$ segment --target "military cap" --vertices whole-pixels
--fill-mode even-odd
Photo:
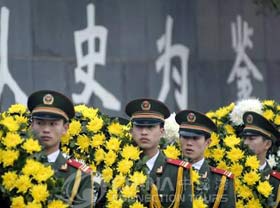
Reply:
[[[28,97],[28,101],[27,103],[29,111],[31,112],[32,118],[43,119],[51,120],[62,119],[60,118],[67,120],[67,121],[74,117],[75,113],[74,108],[74,106],[72,102],[69,98],[62,94],[58,92],[50,90],[41,90],[33,93]]]
[[[118,116],[114,117],[111,117],[111,120],[115,120],[115,121],[119,122],[119,124],[123,125],[127,125],[129,122],[129,120],[122,117],[116,117]]]
[[[210,137],[212,132],[216,132],[217,128],[213,121],[205,115],[199,112],[198,112],[191,110],[184,110],[179,112],[178,112],[175,117],[176,122],[180,125],[179,130],[180,137],[181,136],[189,137],[198,136],[205,136],[206,138]]]
[[[129,102],[126,106],[125,110],[126,114],[130,117],[132,122],[134,125],[145,126],[151,126],[156,125],[162,123],[164,123],[165,119],[169,117],[170,116],[170,112],[168,108],[165,104],[160,101],[148,98],[142,98],[134,100],[133,100]]]
[[[248,111],[249,112],[245,112],[243,116],[244,127],[241,133],[241,136],[263,136],[267,139],[270,139],[276,141],[278,138],[279,140],[279,134],[280,134],[274,125],[271,123],[264,117],[256,112]]]

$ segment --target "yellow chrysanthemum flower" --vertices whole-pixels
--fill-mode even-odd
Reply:
[[[49,193],[47,189],[47,185],[45,184],[37,184],[39,185],[34,185],[31,189],[31,194],[34,200],[34,201],[39,202],[45,202],[47,198],[49,195]]]
[[[231,109],[227,107],[223,107],[219,108],[216,112],[216,115],[218,119],[220,119],[227,115],[228,115],[228,114]]]
[[[123,133],[122,125],[116,122],[111,123],[108,127],[108,131],[110,135],[121,136]]]
[[[125,160],[121,160],[118,164],[117,170],[121,173],[125,174],[128,173],[133,165],[133,162],[129,160],[123,159]]]
[[[97,149],[94,155],[95,156],[95,160],[97,165],[104,160],[105,153],[103,149]]]
[[[123,206],[123,200],[121,199],[117,199],[112,201],[108,204],[108,208],[122,208]]]
[[[67,133],[63,135],[62,135],[61,139],[61,143],[62,145],[66,145],[70,143],[70,139],[72,138],[70,134],[69,135],[69,131],[67,131]]]
[[[121,154],[124,158],[128,160],[129,159],[135,160],[139,159],[140,153],[141,153],[138,147],[136,147],[132,145],[126,145],[123,149],[121,153]]]
[[[198,197],[200,198],[195,198],[193,201],[193,207],[196,208],[207,208],[208,207],[204,202],[202,197]]]
[[[1,158],[1,162],[2,162],[4,167],[10,166],[14,166],[13,165],[16,160],[18,160],[19,156],[19,151],[13,150],[5,150],[7,151],[2,151],[1,154],[2,154]]]
[[[244,176],[244,182],[248,184],[249,185],[253,185],[258,181],[260,180],[260,177],[258,173],[254,171],[250,171],[249,173],[245,173]]]
[[[234,163],[230,168],[231,171],[235,176],[236,177],[240,176],[243,170],[243,166],[238,163]]]
[[[47,166],[47,167],[42,166],[40,169],[40,173],[39,173],[35,175],[33,174],[35,180],[37,180],[40,184],[40,182],[44,182],[48,180],[48,179],[54,175],[54,172],[51,166]]]
[[[88,149],[90,145],[90,141],[91,142],[89,137],[88,136],[83,134],[84,135],[80,135],[77,137],[77,141],[76,145],[77,144],[79,149],[83,152],[83,151],[88,152]]]
[[[19,125],[13,117],[8,116],[8,117],[3,118],[0,122],[0,124],[1,124],[7,127],[10,132],[14,132],[18,130],[20,126]]]
[[[138,172],[134,172],[134,174],[130,176],[130,182],[131,180],[134,184],[138,185],[140,185],[144,184],[147,179],[147,176],[142,173],[144,172],[140,172],[136,171]]]
[[[274,100],[265,100],[261,102],[263,103],[261,104],[271,107],[273,107],[275,102]]]
[[[225,161],[221,160],[221,162],[220,160],[217,166],[218,168],[226,170],[228,167],[228,166]]]
[[[192,180],[194,184],[200,184],[200,176],[198,172],[199,171],[197,171],[194,169],[192,169]]]
[[[3,175],[2,176],[3,181],[2,184],[5,188],[6,189],[9,191],[11,191],[15,186],[15,181],[16,181],[18,177],[16,173],[17,172],[9,172],[11,171],[7,172]]]
[[[117,189],[121,187],[125,184],[126,178],[122,175],[117,175],[113,180],[112,185],[113,189]]]
[[[206,116],[211,119],[213,119],[215,116],[216,115],[215,112],[211,111],[210,111],[206,113]]]
[[[231,136],[226,136],[224,140],[225,143],[228,147],[233,148],[234,146],[239,144],[240,143],[240,139],[235,136],[236,135],[229,135]]]
[[[274,122],[276,125],[280,125],[280,115],[278,114],[277,114],[274,120]]]
[[[167,158],[176,159],[178,159],[181,154],[180,150],[178,150],[175,146],[171,145],[168,145],[163,151]]]
[[[10,106],[8,110],[8,113],[12,114],[15,113],[22,115],[23,114],[27,111],[27,107],[25,105],[19,104],[14,104]]]
[[[35,160],[31,159],[27,159],[27,160],[22,170],[22,172],[23,174],[28,176],[40,174],[40,170],[43,165],[39,162]]]
[[[96,117],[97,113],[98,113],[98,109],[93,109],[95,108],[88,107],[84,105],[76,105],[75,108],[75,112],[80,112],[83,116],[87,118],[92,119],[95,117]]]
[[[19,125],[26,124],[27,127],[28,119],[29,118],[22,116],[18,116],[18,115],[14,117],[15,120]]]
[[[224,126],[224,128],[225,130],[228,135],[231,135],[235,133],[235,131],[233,127],[231,125],[227,124]]]
[[[250,200],[249,200],[247,204],[247,207],[250,208],[248,207],[252,208],[250,207],[255,208],[263,208],[263,207],[260,202],[259,199],[255,198],[254,198]]]
[[[110,167],[106,167],[106,168],[102,170],[102,177],[104,181],[104,182],[109,183],[113,176],[113,171]]]
[[[16,192],[20,193],[24,193],[23,194],[27,192],[28,189],[32,186],[31,179],[26,175],[22,175],[20,176],[19,176],[17,180],[15,182],[15,187],[19,190]]]
[[[128,207],[130,208],[145,208],[145,206],[139,202],[137,202],[133,203],[133,204]]]
[[[135,198],[137,195],[138,189],[137,191],[137,186],[134,184],[130,185],[132,186],[127,185],[123,187],[122,192],[122,196],[126,198]]]
[[[103,122],[102,118],[96,117],[95,117],[86,125],[88,126],[86,126],[88,130],[93,132],[95,133],[99,131],[103,126]]]
[[[240,185],[238,188],[238,191],[236,192],[238,196],[242,197],[244,199],[248,199],[252,197],[253,196],[253,192],[252,191],[249,187],[244,185]]]
[[[213,157],[215,161],[220,161],[223,157],[225,154],[225,149],[221,148],[216,148],[212,150],[212,157]]]
[[[111,137],[109,141],[106,141],[106,146],[105,144],[106,149],[116,151],[116,153],[119,149],[121,142],[118,138],[114,137]]]
[[[118,194],[117,189],[110,189],[106,195],[107,200],[110,202],[114,201],[118,199]]]
[[[96,165],[94,164],[96,163],[92,163],[89,165],[93,173],[96,173],[97,169]]]
[[[237,200],[236,204],[236,208],[244,208],[245,206],[243,202],[243,200]]]
[[[42,207],[41,203],[34,201],[30,202],[29,201],[26,207],[27,208],[42,208]]]
[[[26,206],[24,202],[24,198],[21,196],[17,196],[19,197],[12,198],[11,203],[11,208],[26,208]]]
[[[114,151],[110,150],[106,155],[104,161],[107,166],[110,166],[116,161],[117,155]]]
[[[27,139],[22,146],[23,149],[26,150],[27,153],[32,154],[36,152],[40,152],[41,150],[42,149],[40,144],[39,144],[38,140],[35,140],[31,138],[29,139]]]
[[[98,133],[100,134],[95,134],[92,139],[91,146],[96,148],[97,147],[101,146],[104,142],[106,138],[104,134],[102,133]]]
[[[68,134],[71,136],[79,135],[80,131],[81,133],[82,127],[80,122],[76,120],[72,120],[70,124],[69,123]]]
[[[264,117],[268,120],[272,121],[274,117],[274,115],[273,111],[269,109],[270,110],[265,110],[263,113],[263,117]]]
[[[260,162],[255,155],[251,156],[248,156],[246,159],[245,166],[248,167],[252,168],[254,170],[258,169],[260,164]]]
[[[8,132],[6,136],[7,137],[2,138],[2,143],[8,148],[13,148],[22,143],[23,141],[23,139],[21,138],[19,134],[15,133]]]
[[[259,192],[260,193],[266,197],[266,198],[271,195],[273,187],[272,187],[268,181],[263,181],[265,182],[260,182],[258,186],[257,185],[257,189]]]
[[[54,200],[52,201],[48,204],[48,208],[66,208],[69,206],[62,201],[60,200]]]
[[[212,156],[211,153],[210,149],[208,148],[207,148],[204,153],[204,155],[207,159],[208,158]]]
[[[244,153],[241,149],[237,148],[232,148],[227,154],[227,158],[231,160],[232,162],[236,162],[241,159],[244,155]]]
[[[218,144],[219,144],[219,135],[217,133],[213,132],[211,134],[211,142],[209,146],[210,147],[212,147]]]

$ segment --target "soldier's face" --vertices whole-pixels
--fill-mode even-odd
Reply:
[[[31,124],[32,129],[37,135],[41,144],[43,145],[48,155],[49,154],[59,149],[60,141],[62,136],[66,133],[68,128],[68,124],[65,124],[63,120],[62,119],[58,120],[49,120],[33,119],[32,122],[32,126]]]
[[[272,144],[273,143],[269,140],[264,139],[262,136],[246,136],[244,139],[244,144],[248,145],[249,148],[256,154],[258,158],[265,157],[268,150],[271,146]]]
[[[158,145],[162,136],[164,132],[164,128],[160,127],[159,123],[158,125],[152,126],[143,126],[133,125],[132,129],[132,133],[131,131],[134,140],[141,149],[146,150],[156,150],[158,147]]]
[[[183,156],[189,159],[191,163],[193,163],[197,162],[203,158],[204,156],[205,149],[209,146],[211,140],[209,139],[205,139],[205,136],[200,136],[186,137],[180,136],[180,140],[182,149]]]

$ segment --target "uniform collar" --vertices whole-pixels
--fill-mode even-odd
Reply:
[[[259,167],[259,171],[263,171],[265,168],[267,164],[267,161],[265,161],[265,163]]]
[[[197,170],[199,171],[203,164],[205,159],[203,157],[201,160],[197,162],[192,164],[192,167]]]
[[[60,152],[60,150],[58,150],[54,152],[48,155],[47,154],[48,161],[49,163],[53,162],[53,164],[56,160]]]
[[[156,160],[159,154],[159,149],[156,154],[146,162],[146,164],[149,170],[148,169],[149,174],[151,170],[152,170]]]

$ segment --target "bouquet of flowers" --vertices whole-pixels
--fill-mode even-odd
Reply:
[[[61,190],[61,187],[54,177],[54,172],[51,167],[43,163],[44,159],[46,159],[42,153],[41,155],[41,147],[38,141],[33,136],[28,127],[28,120],[29,114],[26,107],[19,104],[14,104],[6,111],[0,114],[0,120],[0,192],[2,197],[11,202],[11,207],[60,207],[68,207],[58,197]]]
[[[90,165],[91,169],[98,174],[100,174],[107,187],[107,207],[125,207],[140,208],[144,206],[136,199],[141,189],[141,186],[145,184],[147,177],[141,168],[140,154],[141,152],[139,148],[134,145],[130,132],[130,124],[126,125],[121,125],[116,119],[112,119],[106,115],[102,114],[98,109],[93,108],[82,105],[75,106],[76,113],[70,124],[68,132],[62,139],[62,150],[71,157],[81,160]]]
[[[212,142],[206,154],[212,165],[222,169],[226,169],[232,172],[235,176],[235,188],[237,196],[237,207],[270,207],[272,203],[271,193],[272,191],[272,187],[269,182],[262,179],[259,170],[259,162],[257,158],[248,148],[238,136],[243,124],[242,118],[245,111],[253,111],[265,115],[263,105],[259,100],[253,99],[239,101],[236,106],[234,103],[221,108],[214,112],[210,112],[207,114],[216,124],[218,128],[218,134],[212,134],[211,138]]]

